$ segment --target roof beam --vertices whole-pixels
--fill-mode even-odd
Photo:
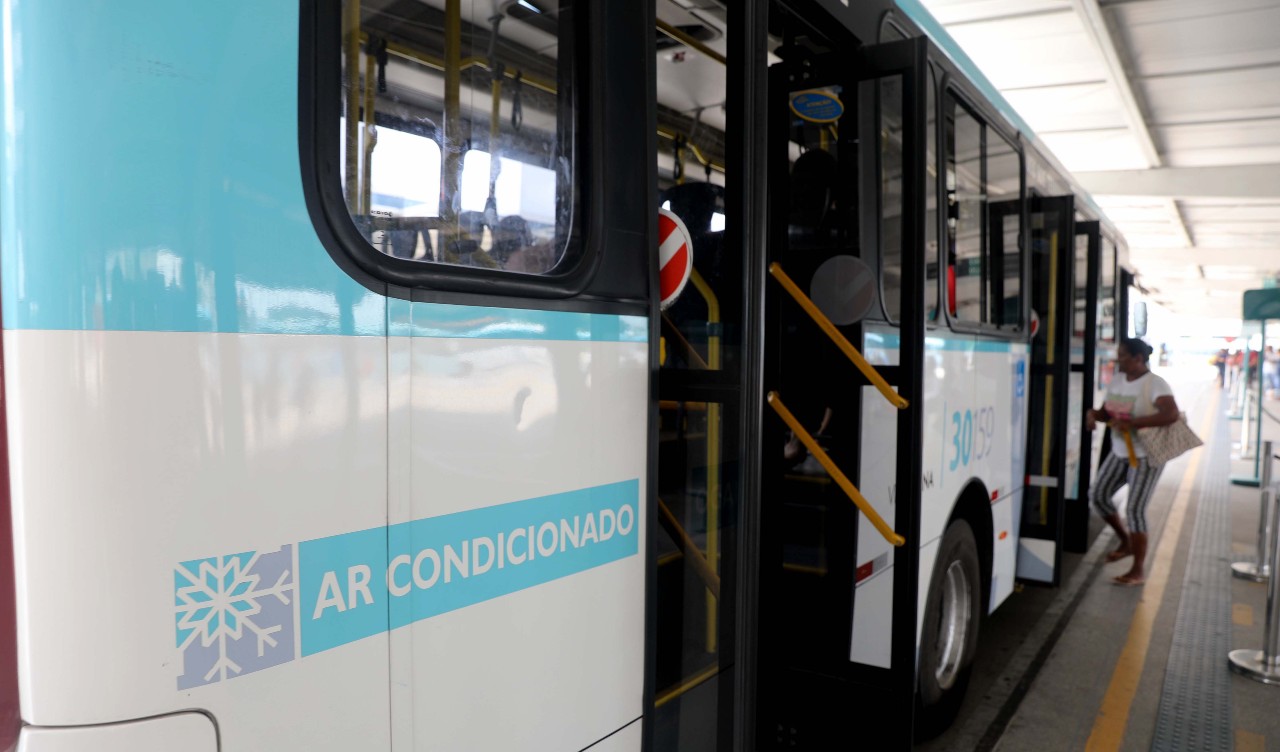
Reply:
[[[1194,248],[1195,245],[1176,199],[1169,198],[1164,200],[1165,206],[1178,238],[1184,248]]]
[[[1177,199],[1215,198],[1264,199],[1280,199],[1280,164],[1163,168],[1147,170],[1090,172],[1078,172],[1073,175],[1088,192],[1102,196],[1147,196]]]
[[[1072,4],[1085,29],[1086,33],[1104,59],[1110,81],[1114,84],[1120,97],[1124,116],[1150,168],[1160,167],[1162,162],[1134,93],[1126,71],[1097,0],[1072,0]]]
[[[1109,78],[1113,83],[1121,101],[1125,120],[1150,168],[1161,168],[1163,163],[1151,135],[1148,124],[1135,95],[1129,77],[1107,24],[1098,0],[1072,0],[1072,4],[1086,31],[1088,37],[1092,40],[1104,59]],[[1194,244],[1186,223],[1175,201],[1171,199],[1166,202],[1166,210],[1175,232],[1185,247],[1192,248]]]

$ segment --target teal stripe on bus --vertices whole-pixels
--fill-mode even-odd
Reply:
[[[646,342],[648,338],[648,321],[645,317],[439,304],[415,304],[410,331],[412,336],[439,338],[509,339],[573,341]]]
[[[298,149],[298,0],[261,0],[248,4],[119,0],[87,10],[82,0],[42,0],[10,4],[0,19],[2,38],[22,42],[6,46],[1,77],[5,131],[0,147],[0,275],[4,326],[9,329],[450,337],[647,342],[647,320],[639,317],[416,303],[387,298],[363,287],[336,265],[318,239],[303,196]]]
[[[317,238],[304,198],[298,152],[298,1],[258,0],[254,3],[40,0],[7,4],[0,21],[5,45],[2,76],[4,133],[0,156],[0,269],[4,326],[10,329],[386,335],[387,299],[361,286],[335,264]]]
[[[925,337],[925,350],[946,351],[992,352],[1025,354],[1029,347],[1027,343],[1002,340],[987,340],[963,337]],[[873,333],[865,334],[866,349],[881,348],[895,350],[900,349],[900,336],[896,334]]]

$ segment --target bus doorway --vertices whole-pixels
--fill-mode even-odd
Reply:
[[[833,25],[774,4],[769,24],[778,41],[768,79],[769,236],[766,260],[763,355],[765,411],[759,448],[761,542],[758,648],[760,658],[758,738],[763,749],[820,749],[856,741],[878,750],[909,746],[913,714],[918,563],[920,417],[911,406],[920,391],[923,350],[925,93],[923,39],[864,45],[826,33]],[[849,707],[877,723],[850,725]]]
[[[1057,585],[1060,579],[1065,507],[1065,470],[1070,362],[1070,313],[1073,290],[1074,252],[1074,197],[1033,197],[1030,203],[1030,257],[1032,322],[1028,413],[1026,489],[1023,501],[1016,575],[1022,580]]]
[[[1088,489],[1091,481],[1092,460],[1096,455],[1096,441],[1093,433],[1084,430],[1084,413],[1095,405],[1095,367],[1097,346],[1094,334],[1097,324],[1097,313],[1101,250],[1101,227],[1098,221],[1076,221],[1073,250],[1074,266],[1069,385],[1068,389],[1067,438],[1064,472],[1065,485],[1064,534],[1064,549],[1079,554],[1087,550],[1089,521]]]

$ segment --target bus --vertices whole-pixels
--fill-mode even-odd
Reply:
[[[634,750],[901,749],[952,719],[963,695],[983,619],[1024,581],[1057,583],[1062,553],[1085,545],[1088,477],[1100,450],[1082,430],[1083,412],[1106,382],[1132,279],[1123,238],[916,0],[649,0],[262,0],[250,4],[6,0],[0,7],[4,141],[0,151],[0,311],[3,317],[0,528],[0,750]],[[671,238],[692,259],[669,290],[658,247]]]

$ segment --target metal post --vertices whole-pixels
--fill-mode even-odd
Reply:
[[[1261,338],[1259,346],[1256,373],[1258,383],[1255,428],[1255,444],[1261,451],[1262,443],[1262,421],[1266,391],[1266,385],[1263,375],[1263,367],[1265,358],[1266,340],[1266,320],[1264,319],[1260,322]],[[1261,478],[1259,466],[1263,455],[1260,450],[1255,457],[1255,476]],[[1269,451],[1265,456],[1270,457]]]
[[[1233,576],[1257,582],[1267,582],[1271,572],[1271,529],[1273,522],[1271,515],[1271,508],[1276,495],[1272,483],[1272,442],[1269,440],[1262,443],[1261,457],[1265,457],[1261,464],[1260,514],[1255,562],[1237,562],[1232,564]]]
[[[1245,395],[1243,417],[1243,422],[1241,434],[1241,450],[1240,457],[1244,459],[1252,458],[1252,443],[1251,418],[1250,401],[1252,398],[1248,383],[1245,384]]]
[[[1228,417],[1233,420],[1241,420],[1244,408],[1244,394],[1245,390],[1242,383],[1242,379],[1238,374],[1232,381],[1231,386],[1230,401],[1231,405],[1228,413]],[[1229,366],[1226,373],[1231,374]]]
[[[1280,622],[1280,581],[1280,577],[1273,577],[1269,580],[1263,650],[1239,649],[1229,652],[1229,664],[1232,671],[1266,684],[1280,684]],[[1280,571],[1280,546],[1273,540],[1270,546],[1270,571]],[[1277,497],[1272,508],[1272,518],[1276,519],[1280,512],[1276,507],[1280,504],[1280,497]],[[1272,527],[1280,530],[1280,524]]]

